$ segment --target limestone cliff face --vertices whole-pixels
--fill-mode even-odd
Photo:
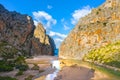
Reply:
[[[52,47],[50,45],[48,36],[46,36],[45,29],[44,31],[43,27],[36,27],[36,30],[33,22],[33,21],[31,17],[27,15],[23,15],[14,11],[12,12],[10,12],[7,10],[1,5],[0,6],[0,40],[1,44],[5,42],[6,43],[7,43],[11,46],[12,46],[22,53],[26,54],[27,55],[35,55],[35,54],[39,55],[44,54],[50,55],[54,54],[52,52]],[[0,46],[1,48],[2,46],[2,45]],[[40,47],[37,46],[42,46]]]
[[[104,4],[97,8],[92,10],[92,12],[86,16],[80,19],[78,23],[75,27],[69,34],[66,39],[62,42],[61,47],[60,45],[59,57],[63,58],[78,59],[83,59],[84,54],[88,54],[89,52],[93,50],[98,49],[105,46],[116,42],[120,40],[120,0],[107,0]]]
[[[32,49],[33,51],[32,54],[35,54],[33,53],[35,50],[37,54],[36,55],[40,54],[44,55],[48,55],[46,54],[51,55],[53,55],[54,47],[52,45],[55,43],[51,43],[52,40],[50,38],[46,33],[46,32],[42,24],[39,23],[36,27],[36,29],[34,31],[34,38],[32,40],[32,46],[33,44]],[[38,45],[38,43],[39,43],[39,44]],[[56,45],[54,45],[54,46],[55,46]]]

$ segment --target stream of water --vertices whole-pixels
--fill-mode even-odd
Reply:
[[[51,60],[52,68],[55,68],[57,70],[51,74],[48,74],[45,79],[46,80],[54,80],[55,76],[56,78],[58,73],[61,69],[61,64],[59,63],[63,63],[67,65],[68,65],[72,64],[70,65],[76,64],[80,66],[85,65],[89,65],[89,67],[91,66],[91,68],[92,68],[96,69],[94,70],[98,69],[96,65],[93,64],[92,63],[92,67],[91,65],[88,64],[83,62],[71,60],[67,60],[64,62],[63,60],[62,62],[59,60],[53,60],[52,62]],[[120,80],[118,77],[111,75],[110,75],[107,73],[106,72],[104,73],[105,72],[100,70],[96,72],[98,73],[94,75],[94,79],[92,80],[98,80],[98,79],[103,80],[111,80],[109,79],[114,80]],[[93,68],[93,65],[95,66]],[[96,75],[100,74],[99,75],[99,76]],[[95,67],[96,67],[97,68],[95,68]],[[104,69],[105,69],[105,68],[104,67]],[[104,77],[103,78],[103,76],[104,76]],[[106,76],[108,77],[105,77]],[[97,78],[97,79],[96,79],[96,78]]]
[[[50,74],[47,75],[45,80],[54,80],[55,77],[57,77],[57,74],[61,68],[60,69],[60,64],[59,60],[53,60],[52,62],[51,60],[52,68],[55,68],[56,70],[54,73]]]

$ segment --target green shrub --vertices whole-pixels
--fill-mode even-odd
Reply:
[[[26,79],[25,77],[25,80],[33,80],[31,79],[35,76],[32,75],[29,75]]]
[[[26,71],[28,69],[28,65],[24,65],[20,64],[21,65],[16,65],[16,69],[18,69],[22,71]]]
[[[3,61],[5,60],[0,60],[0,72],[11,71],[13,70],[13,65],[11,65],[7,62]]]
[[[4,52],[1,56],[5,59],[7,60],[8,59],[13,59],[14,58],[14,54],[12,53],[6,52],[8,53]]]
[[[5,61],[4,60],[0,60],[0,65],[6,64],[5,63]]]
[[[120,68],[120,61],[113,61],[109,62],[106,62],[105,64],[116,67]]]
[[[8,61],[6,62],[7,66],[15,67],[15,62],[13,61]]]
[[[25,58],[23,56],[19,56],[15,61],[16,65],[15,63],[16,70],[17,69],[24,71],[25,71],[29,68],[25,61]]]
[[[100,7],[98,10],[101,11]]]
[[[97,15],[100,13],[97,11],[96,14]]]
[[[15,62],[18,63],[25,63],[25,59],[24,56],[20,56],[16,58]]]
[[[23,71],[22,71],[18,70],[20,71],[15,75],[18,76],[23,75]]]
[[[46,70],[39,70],[39,73],[41,73],[45,71]]]
[[[35,70],[39,70],[39,66],[37,64],[33,64],[35,65],[30,69]]]
[[[104,22],[103,25],[106,26],[107,24],[108,23]]]
[[[0,75],[0,80],[18,80],[16,78],[8,77],[1,77]]]
[[[12,71],[13,69],[13,67],[4,65],[0,65],[0,72]]]

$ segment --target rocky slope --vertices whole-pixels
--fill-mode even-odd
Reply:
[[[65,40],[63,42],[60,47],[59,57],[63,58],[76,59],[80,59],[91,60],[100,62],[107,62],[105,63],[112,61],[110,62],[115,61],[115,56],[117,56],[120,58],[120,49],[119,45],[120,37],[120,0],[106,0],[106,2],[99,7],[95,9],[93,9],[91,13],[84,17],[80,19],[78,23],[75,27],[69,34]],[[111,60],[108,60],[111,56],[114,56]],[[88,56],[92,54],[92,55],[89,59]],[[119,61],[117,57],[117,62],[120,62],[120,60]],[[99,60],[100,56],[102,58]],[[86,57],[83,55],[87,55]],[[107,60],[105,61],[103,60],[105,59]],[[96,59],[93,59],[94,57]],[[112,44],[112,48],[111,46]],[[99,56],[98,54],[99,52]],[[91,57],[92,59],[90,59]]]
[[[53,52],[50,41],[49,37],[47,36],[46,35],[45,31],[41,25],[37,27],[35,27],[33,21],[31,17],[27,15],[23,15],[14,11],[12,12],[10,12],[7,10],[1,5],[0,6],[0,54],[3,53],[8,53],[7,48],[14,48],[15,52],[16,51],[15,53],[23,54],[28,55],[52,55],[53,53]],[[5,44],[7,45],[2,45]],[[35,37],[34,35],[35,33]]]

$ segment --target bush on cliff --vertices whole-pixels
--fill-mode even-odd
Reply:
[[[89,53],[84,56],[84,60],[88,61],[87,60],[94,62],[101,63],[112,66],[120,68],[120,41],[118,41],[112,44],[107,45],[98,49],[91,50]]]

